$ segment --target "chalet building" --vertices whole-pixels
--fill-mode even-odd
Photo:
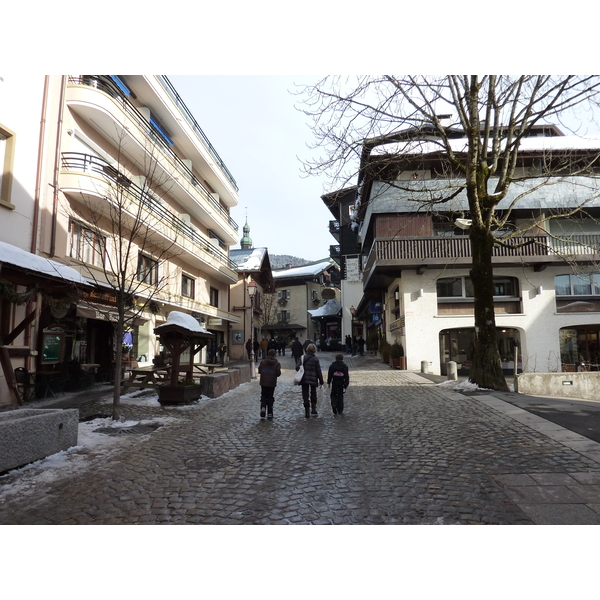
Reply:
[[[444,189],[460,181],[449,171],[443,153],[425,137],[408,142],[390,138],[366,143],[359,184],[354,199],[336,203],[342,217],[354,206],[362,266],[362,297],[358,302],[352,297],[356,316],[364,325],[368,336],[375,333],[392,344],[396,340],[404,347],[408,370],[419,370],[426,360],[432,373],[444,374],[447,361],[457,361],[460,373],[469,374],[474,336],[473,295],[469,273],[471,261],[468,204],[465,191],[443,203],[436,203]],[[506,245],[494,248],[495,314],[503,370],[512,375],[517,354],[517,368],[526,372],[600,370],[600,200],[598,196],[598,164],[591,164],[585,174],[573,175],[570,164],[595,156],[600,151],[600,138],[578,138],[564,135],[556,126],[542,126],[522,141],[515,179],[508,195],[498,207],[500,216],[512,211],[501,232],[517,232]],[[455,152],[460,153],[466,146],[459,133],[452,142]],[[566,213],[585,202],[585,210],[567,218]],[[545,176],[547,164],[553,167],[554,176]]]
[[[231,259],[236,265],[238,276],[238,282],[230,287],[232,312],[239,317],[239,324],[235,325],[230,336],[229,356],[233,360],[239,360],[247,358],[245,345],[248,340],[259,340],[264,336],[271,336],[271,332],[263,331],[265,322],[264,315],[268,311],[265,306],[266,298],[272,297],[275,291],[274,282],[267,248],[252,248],[252,241],[249,235],[250,229],[247,222],[243,229],[244,235],[240,242],[241,248],[229,250]],[[250,297],[248,292],[249,284],[255,286],[254,296]]]
[[[351,217],[355,213],[356,187],[351,187],[324,195],[320,197],[335,218],[329,222],[329,231],[337,243],[330,246],[330,257],[340,264],[340,289],[343,300],[343,307],[341,313],[341,337],[342,341],[348,334],[352,337],[365,336],[362,320],[355,319],[355,308],[360,302],[363,296],[362,275],[362,260],[361,249],[358,239],[358,227]]]
[[[238,229],[229,212],[238,202],[238,184],[169,80],[163,76],[131,76],[75,75],[38,77],[28,74],[0,79],[0,159],[4,167],[0,188],[0,241],[58,266],[48,290],[42,281],[29,282],[14,272],[18,265],[11,265],[9,278],[3,257],[15,257],[10,247],[0,254],[1,323],[4,330],[3,370],[0,376],[0,406],[14,402],[10,372],[19,366],[48,385],[35,393],[57,393],[51,389],[53,373],[57,380],[81,366],[91,368],[103,381],[110,380],[115,376],[114,354],[117,344],[123,344],[131,358],[150,365],[160,348],[153,332],[174,309],[195,316],[214,336],[204,353],[214,354],[219,343],[228,340],[229,325],[241,321],[230,309],[229,286],[238,283],[237,265],[229,257],[229,247],[237,242]],[[110,273],[118,255],[119,239],[134,241],[124,269],[127,277],[138,283],[130,300],[131,316],[124,340],[114,339],[115,296]],[[68,283],[69,293],[56,298],[61,281]],[[24,306],[13,300],[29,291],[31,295]],[[120,213],[121,236],[115,234],[115,218]],[[77,284],[73,271],[84,280]],[[143,227],[131,234],[137,223]]]
[[[341,335],[341,308],[339,286],[339,267],[333,259],[318,261],[302,266],[272,271],[277,291],[278,300],[278,330],[288,344],[296,337],[302,342],[308,340],[339,340]],[[337,301],[337,308],[330,304],[328,309],[317,311],[329,301]]]

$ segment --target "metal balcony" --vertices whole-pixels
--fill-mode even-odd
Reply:
[[[147,189],[142,189],[135,184],[111,165],[102,159],[94,156],[80,153],[66,152],[61,155],[62,168],[71,171],[78,171],[90,174],[100,175],[107,180],[127,189],[127,194],[138,202],[155,217],[175,230],[232,270],[237,272],[237,265],[226,254],[222,252],[171,211]]]

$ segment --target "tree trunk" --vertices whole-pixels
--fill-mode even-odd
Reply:
[[[470,232],[472,256],[472,267],[470,273],[473,286],[474,298],[475,339],[474,346],[473,361],[469,380],[481,387],[502,391],[509,391],[501,366],[501,357],[499,351],[497,339],[493,297],[494,293],[493,271],[492,264],[493,238],[492,233],[482,228],[473,227]]]
[[[124,309],[122,315],[119,309],[119,320],[114,324],[115,340],[115,369],[113,397],[112,420],[119,420],[120,416],[120,404],[121,382],[123,345],[122,347],[124,326]]]

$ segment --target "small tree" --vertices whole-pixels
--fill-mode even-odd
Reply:
[[[568,203],[556,214],[544,215],[544,219],[577,215],[598,196],[598,185],[591,179],[598,171],[598,152],[547,152],[536,173],[523,173],[517,168],[522,143],[535,127],[544,123],[561,122],[573,110],[593,112],[600,97],[600,78],[583,76],[439,76],[360,76],[354,81],[340,77],[328,77],[312,86],[303,86],[298,92],[304,96],[304,112],[312,117],[315,146],[324,150],[324,156],[304,164],[307,174],[327,173],[336,190],[346,187],[357,177],[358,185],[355,219],[361,219],[364,186],[390,165],[385,159],[370,161],[372,148],[391,141],[402,142],[406,151],[414,155],[420,146],[426,158],[438,157],[441,171],[431,185],[410,186],[408,182],[391,181],[390,185],[413,192],[415,203],[420,203],[420,210],[444,207],[460,194],[466,195],[469,209],[469,233],[472,261],[470,274],[474,295],[475,347],[470,380],[488,389],[507,390],[496,337],[492,257],[494,248],[500,246],[517,247],[516,238],[534,227],[544,227],[541,218],[519,228],[510,227],[511,214],[525,196],[543,186],[564,182],[577,175],[589,178],[579,186],[576,203]],[[516,192],[506,208],[498,211],[498,205],[508,197],[509,189]],[[459,149],[452,142],[459,137],[465,141]],[[454,120],[446,124],[447,114]]]
[[[122,341],[125,330],[144,312],[159,313],[162,295],[170,279],[168,261],[180,252],[177,246],[179,231],[187,225],[166,207],[160,196],[167,192],[172,178],[159,170],[157,146],[146,147],[143,171],[133,180],[125,175],[126,158],[122,152],[123,142],[121,137],[117,152],[116,168],[101,159],[85,155],[66,156],[63,160],[68,168],[86,168],[103,175],[104,183],[98,186],[94,199],[82,195],[82,203],[70,205],[68,212],[71,224],[82,238],[78,242],[93,255],[85,260],[100,267],[101,279],[96,269],[87,266],[89,276],[102,285],[108,285],[113,292],[116,306],[117,320],[113,321],[115,374],[114,379],[112,419],[118,420],[120,416],[121,366],[123,351]],[[76,163],[84,160],[84,165]]]

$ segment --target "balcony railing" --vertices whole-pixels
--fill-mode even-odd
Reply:
[[[167,92],[171,97],[182,113],[188,123],[199,137],[210,153],[226,175],[236,190],[239,191],[236,181],[214,148],[177,92],[167,77],[160,74],[157,78]]]
[[[330,220],[329,223],[329,232],[333,234],[339,234],[340,230],[340,225],[338,221],[336,220]]]
[[[421,263],[428,260],[437,262],[454,259],[471,258],[471,244],[468,236],[455,236],[451,237],[433,237],[378,239],[374,242],[369,255],[365,269],[369,270],[375,263],[396,261],[406,263],[413,261]],[[590,234],[569,236],[568,240],[559,240],[546,236],[529,236],[513,238],[505,243],[510,247],[502,246],[495,246],[493,250],[493,257],[557,257],[579,255],[600,255],[600,235]]]
[[[160,131],[151,124],[128,99],[119,87],[111,80],[96,76],[69,76],[69,83],[88,86],[103,91],[113,98],[118,99],[122,107],[128,115],[153,142],[157,143],[165,154],[175,163],[178,169],[207,202],[212,205],[237,233],[240,228],[223,207],[197,178],[189,168],[167,143]]]
[[[331,258],[333,258],[341,256],[341,249],[340,245],[330,245],[330,248],[329,253]]]
[[[234,271],[237,271],[237,265],[229,257],[214,246],[189,225],[168,209],[156,196],[146,189],[142,189],[104,160],[98,157],[80,153],[67,152],[62,154],[62,167],[66,170],[97,174],[127,190],[128,194],[138,202],[149,212],[163,223],[168,225],[175,230]]]

